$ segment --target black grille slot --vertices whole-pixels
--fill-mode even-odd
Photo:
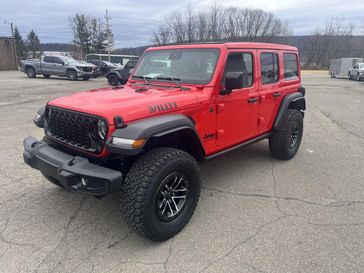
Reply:
[[[84,67],[82,68],[84,72],[92,72],[92,67]]]
[[[94,137],[96,130],[97,121],[101,119],[97,117],[81,113],[63,109],[54,107],[47,107],[46,114],[46,119],[47,123],[46,130],[46,134],[50,137],[67,144],[93,153],[97,153],[101,152],[102,142],[95,140],[95,137]]]

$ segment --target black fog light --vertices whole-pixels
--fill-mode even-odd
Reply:
[[[87,187],[88,180],[86,179],[88,178],[82,177],[81,178],[81,182],[82,186]]]

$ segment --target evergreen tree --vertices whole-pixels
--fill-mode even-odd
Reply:
[[[104,30],[103,32],[103,27],[102,23],[95,18],[92,18],[90,21],[91,42],[91,51],[94,53],[104,53],[107,45],[105,41],[106,41],[106,34]]]
[[[90,25],[90,21],[86,16],[77,13],[74,17],[70,18],[70,25],[74,38],[73,43],[79,47],[81,51],[81,56],[83,57],[87,54],[91,52],[91,45],[92,35]]]
[[[19,64],[21,62],[19,61],[27,58],[27,48],[25,43],[17,27],[15,27],[14,30],[14,37],[16,46],[17,56],[18,59],[17,60]]]
[[[31,57],[34,58],[38,58],[41,54],[42,49],[40,41],[34,30],[31,30],[27,37],[26,43],[27,51],[31,53]]]

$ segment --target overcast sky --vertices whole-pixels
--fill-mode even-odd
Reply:
[[[3,23],[5,19],[14,23],[24,37],[33,28],[43,42],[70,42],[72,38],[68,23],[68,18],[77,12],[103,19],[107,7],[111,18],[111,23],[115,38],[115,47],[131,47],[149,44],[152,32],[162,23],[165,15],[176,9],[182,9],[188,5],[202,9],[215,1],[213,0],[187,0],[183,1],[163,0],[137,0],[133,1],[119,0],[91,0],[85,1],[63,0],[49,1],[41,0],[34,1],[24,0],[0,0],[0,36],[6,36],[10,34],[10,26]],[[317,27],[333,16],[342,17],[357,24],[364,23],[364,0],[352,0],[348,1],[338,0],[239,0],[225,0],[215,2],[225,6],[260,8],[272,12],[280,18],[288,21],[293,33],[297,35],[309,34]]]

